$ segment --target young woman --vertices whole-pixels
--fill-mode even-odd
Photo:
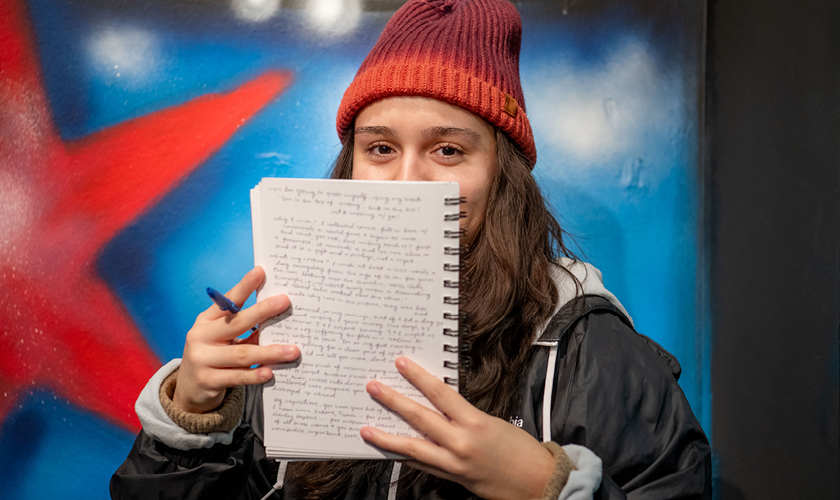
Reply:
[[[437,499],[452,498],[524,499],[543,498],[711,498],[709,445],[677,384],[679,366],[675,359],[652,341],[636,333],[623,307],[603,286],[597,269],[569,258],[557,223],[548,211],[531,173],[537,155],[519,82],[518,63],[521,24],[515,8],[504,0],[412,0],[394,15],[345,94],[336,120],[343,147],[333,172],[333,178],[456,181],[467,200],[460,308],[465,314],[460,395],[405,357],[395,360],[396,368],[425,394],[446,417],[425,408],[375,380],[367,384],[367,393],[406,418],[425,438],[397,437],[368,426],[359,430],[362,437],[373,445],[412,457],[407,461],[275,463],[264,456],[260,384],[273,376],[266,365],[294,360],[300,355],[297,346],[257,346],[255,335],[243,342],[234,340],[250,327],[284,311],[291,303],[285,295],[266,299],[230,318],[215,306],[201,313],[187,336],[183,359],[168,363],[152,379],[138,400],[137,410],[144,427],[129,456],[110,482],[113,498]],[[256,267],[227,295],[240,306],[265,278],[262,270]]]

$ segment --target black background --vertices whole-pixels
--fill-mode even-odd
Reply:
[[[710,0],[708,6],[705,173],[712,308],[712,434],[716,463],[716,499],[781,499],[840,498],[840,418],[838,412],[840,309],[840,103],[840,3],[836,0]]]

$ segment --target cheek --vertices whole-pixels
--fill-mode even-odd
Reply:
[[[489,197],[490,186],[488,181],[482,182],[461,183],[461,196],[466,197],[467,201],[466,205],[461,207],[466,212],[467,217],[461,220],[461,227],[467,230],[468,238],[470,238],[483,223]]]
[[[364,170],[362,163],[358,157],[358,153],[354,152],[352,168],[351,171],[352,173],[350,178],[356,180],[364,179],[365,178],[360,176],[363,174]]]

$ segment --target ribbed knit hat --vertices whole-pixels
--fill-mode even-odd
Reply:
[[[521,19],[515,7],[506,0],[411,0],[394,14],[358,71],[355,78],[344,94],[337,116],[338,135],[343,140],[357,115],[364,107],[380,99],[395,96],[420,96],[438,99],[470,111],[503,130],[531,162],[536,163],[536,149],[530,124],[525,112],[524,99],[519,77],[519,55],[521,40]]]

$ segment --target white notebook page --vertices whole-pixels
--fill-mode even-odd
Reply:
[[[255,262],[266,270],[267,282],[258,292],[258,299],[282,293],[290,296],[292,307],[288,313],[262,324],[260,344],[278,343],[299,345],[302,355],[298,364],[275,368],[275,380],[264,388],[265,438],[269,455],[287,459],[364,458],[394,457],[364,442],[359,435],[360,428],[368,424],[398,435],[418,435],[406,422],[371,398],[365,391],[366,382],[376,379],[431,407],[419,391],[399,375],[393,363],[398,356],[405,355],[439,378],[457,379],[457,369],[444,367],[444,361],[457,363],[457,352],[444,352],[444,344],[456,348],[458,338],[444,335],[444,328],[457,329],[457,320],[444,318],[444,312],[457,317],[457,305],[444,303],[444,296],[458,298],[458,289],[444,287],[444,280],[457,282],[458,273],[444,270],[445,265],[458,266],[458,255],[445,255],[445,248],[458,249],[458,236],[445,238],[445,231],[458,231],[458,220],[444,221],[445,214],[458,213],[459,206],[445,206],[445,198],[458,199],[458,183],[317,180],[266,178],[251,192]]]

